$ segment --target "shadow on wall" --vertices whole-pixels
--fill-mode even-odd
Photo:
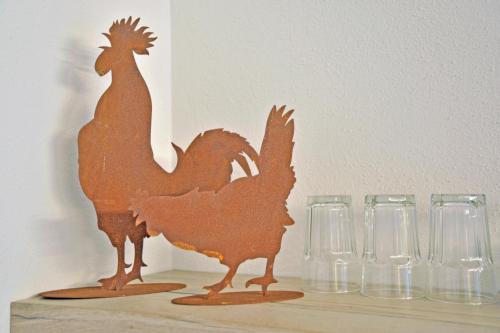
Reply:
[[[51,160],[51,184],[54,197],[60,210],[57,215],[63,218],[39,221],[38,225],[40,229],[37,237],[42,238],[37,243],[42,247],[37,250],[42,260],[42,265],[53,274],[57,274],[58,279],[63,278],[59,283],[75,285],[95,281],[108,273],[113,269],[113,252],[106,237],[97,228],[97,222],[95,212],[90,201],[86,198],[80,186],[78,176],[78,153],[77,140],[78,132],[82,126],[92,118],[96,102],[96,95],[89,85],[94,74],[94,56],[79,40],[70,40],[62,51],[61,68],[58,77],[58,82],[64,95],[64,101],[58,117],[56,130],[51,142],[53,153]],[[60,285],[55,287],[66,287]]]
[[[58,79],[60,84],[67,90],[64,104],[59,115],[57,132],[52,140],[54,148],[54,175],[53,180],[56,191],[55,195],[62,206],[70,210],[88,210],[90,202],[85,197],[80,187],[78,176],[78,155],[77,138],[80,128],[92,118],[96,103],[89,85],[91,76],[97,75],[94,71],[94,60],[92,54],[76,40],[71,40],[63,51],[64,55]]]

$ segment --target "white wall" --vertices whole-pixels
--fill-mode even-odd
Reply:
[[[9,301],[24,298],[43,290],[73,286],[95,282],[98,278],[115,274],[115,252],[104,233],[98,230],[93,209],[80,190],[77,174],[76,136],[80,127],[92,117],[97,100],[109,83],[110,77],[101,78],[93,71],[94,62],[100,51],[97,47],[108,42],[101,33],[107,31],[113,20],[131,15],[142,17],[144,25],[149,26],[159,37],[149,55],[137,57],[143,74],[150,87],[154,106],[153,127],[154,145],[162,162],[168,165],[170,153],[170,22],[169,3],[161,0],[143,1],[86,1],[33,1],[5,0],[0,2],[0,39],[2,43],[0,55],[0,85],[3,119],[0,134],[0,148],[2,159],[0,170],[2,225],[0,239],[0,332],[8,332]],[[150,265],[146,272],[164,270],[171,267],[170,249],[161,238],[146,241],[145,261]]]
[[[246,136],[254,146],[260,147],[267,114],[273,104],[286,104],[296,109],[296,143],[294,157],[298,181],[289,200],[289,208],[297,223],[285,235],[284,246],[276,261],[276,272],[287,275],[299,275],[303,248],[306,195],[352,193],[358,233],[358,248],[362,245],[362,204],[365,193],[415,193],[417,198],[422,253],[427,254],[428,213],[430,194],[434,192],[483,192],[487,194],[495,259],[500,260],[500,129],[500,3],[492,1],[286,1],[244,0],[234,1],[172,0],[173,98],[173,139],[184,147],[198,131],[221,126]],[[191,269],[224,269],[213,259],[174,249],[174,267]],[[264,268],[261,263],[242,266],[242,271],[257,273]]]

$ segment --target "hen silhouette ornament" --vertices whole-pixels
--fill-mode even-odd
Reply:
[[[287,291],[267,291],[268,285],[277,282],[273,275],[273,268],[276,256],[280,250],[285,227],[294,223],[287,212],[286,201],[295,182],[295,175],[291,164],[293,145],[294,121],[290,119],[293,110],[286,112],[284,106],[278,109],[274,106],[268,117],[266,129],[259,156],[256,160],[258,174],[237,179],[218,190],[209,190],[197,188],[181,196],[164,195],[139,197],[131,200],[137,227],[146,225],[148,234],[162,234],[173,244],[183,249],[196,251],[207,256],[216,258],[230,269],[220,282],[204,287],[209,290],[208,295],[197,295],[174,299],[174,304],[208,304],[212,305],[253,303],[291,299],[304,296],[301,292]],[[232,279],[241,263],[248,259],[265,258],[267,261],[264,275],[247,281],[245,286],[260,285],[263,292],[244,292],[220,293],[227,285],[232,286]]]
[[[258,155],[242,136],[219,129],[211,130],[197,136],[185,151],[173,144],[178,160],[175,170],[170,173],[162,169],[155,160],[151,146],[151,127],[152,105],[148,88],[137,66],[134,55],[145,55],[155,39],[145,26],[138,28],[139,18],[134,20],[130,17],[114,22],[107,33],[102,34],[109,40],[110,45],[100,47],[103,51],[96,60],[95,70],[101,76],[111,72],[112,79],[111,84],[98,101],[93,119],[79,131],[78,141],[79,176],[81,186],[85,194],[92,202],[96,212],[98,228],[106,233],[117,254],[117,267],[115,275],[100,280],[101,287],[52,291],[40,294],[45,297],[60,298],[81,298],[108,297],[173,290],[186,286],[181,284],[126,284],[136,279],[142,280],[141,269],[145,264],[142,259],[144,239],[150,236],[144,224],[137,225],[130,209],[131,201],[139,192],[154,196],[174,196],[186,194],[195,189],[206,191],[218,191],[230,182],[233,161],[237,162],[247,174],[251,174],[245,155],[257,163]],[[134,261],[130,270],[126,271],[129,266],[125,261],[125,242],[127,238],[133,243],[135,252]]]

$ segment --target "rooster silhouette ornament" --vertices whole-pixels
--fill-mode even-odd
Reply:
[[[151,146],[151,129],[152,103],[148,88],[137,66],[134,55],[146,55],[155,38],[146,26],[138,28],[139,18],[134,20],[131,17],[114,22],[107,33],[102,34],[110,41],[110,46],[102,46],[103,51],[96,60],[95,70],[101,76],[111,72],[112,79],[111,84],[98,101],[93,119],[79,131],[78,141],[79,176],[81,186],[85,194],[92,202],[96,212],[98,227],[107,234],[111,243],[117,252],[117,272],[112,276],[100,280],[105,295],[114,295],[112,291],[120,292],[128,282],[137,279],[142,281],[141,268],[145,265],[142,259],[144,239],[150,236],[144,224],[136,226],[134,217],[129,209],[131,203],[130,199],[141,193],[147,193],[154,196],[163,195],[182,195],[194,189],[217,191],[230,182],[233,161],[238,162],[246,173],[250,174],[250,169],[244,154],[248,156],[250,160],[257,161],[258,155],[242,136],[219,129],[211,130],[197,136],[185,151],[173,144],[178,159],[176,169],[170,173],[162,169],[155,160]],[[135,251],[134,261],[129,273],[125,270],[130,266],[125,263],[125,242],[127,238],[133,243]]]

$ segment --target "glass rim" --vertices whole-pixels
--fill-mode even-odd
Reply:
[[[352,202],[352,198],[351,195],[309,195],[311,196],[307,196],[307,205],[309,206],[319,204],[349,204],[349,206]]]
[[[411,194],[369,194],[365,196],[365,205],[386,204],[397,204],[414,205],[416,204],[415,195]]]
[[[464,193],[460,194],[431,194],[431,203],[432,205],[448,203],[466,203],[476,205],[476,206],[481,205],[486,205],[486,198],[485,194],[469,194]]]

